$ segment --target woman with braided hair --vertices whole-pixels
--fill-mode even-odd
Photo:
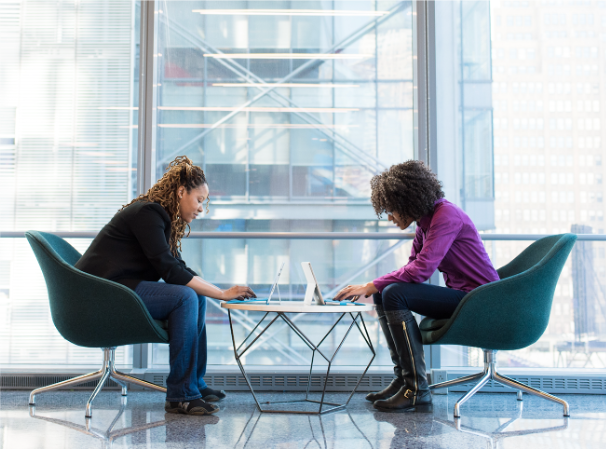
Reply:
[[[220,409],[211,403],[226,397],[224,391],[210,389],[203,380],[206,370],[207,354],[205,316],[206,310],[206,296],[222,300],[255,297],[254,293],[248,286],[236,286],[223,290],[205,281],[186,265],[180,256],[181,240],[190,224],[203,211],[205,200],[208,213],[209,189],[203,170],[186,157],[182,155],[171,162],[162,178],[144,194],[122,207],[105,227],[100,232],[75,266],[83,271],[120,283],[133,290],[139,295],[154,319],[168,320],[170,363],[170,373],[167,379],[167,396],[165,406],[166,412],[199,415],[212,414]]]
[[[446,200],[438,179],[422,162],[411,160],[394,166],[371,179],[371,201],[379,219],[384,212],[388,219],[403,231],[415,221],[417,226],[410,257],[405,266],[365,284],[348,286],[336,295],[335,300],[372,296],[376,307],[379,322],[386,340],[394,366],[395,378],[388,387],[379,392],[367,394],[366,399],[372,402],[375,408],[386,411],[430,410],[432,402],[426,375],[422,338],[412,312],[438,319],[450,317],[463,297],[469,292],[481,285],[498,280],[498,275],[486,252],[476,228],[466,213],[454,204]],[[442,271],[446,287],[424,284],[436,270]]]

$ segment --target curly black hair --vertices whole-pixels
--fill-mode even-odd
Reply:
[[[122,210],[134,203],[140,201],[144,201],[157,202],[166,209],[171,218],[170,250],[176,257],[181,249],[181,240],[184,235],[186,230],[189,236],[190,225],[184,221],[180,215],[179,203],[177,193],[180,186],[184,186],[188,193],[193,189],[207,183],[206,177],[204,171],[198,166],[194,165],[192,161],[186,156],[178,156],[173,161],[168,164],[167,170],[160,180],[145,193],[134,199],[129,203],[123,206],[120,210]],[[208,214],[210,197],[207,197],[206,211]]]
[[[417,220],[433,211],[435,201],[444,197],[441,183],[433,172],[421,161],[415,160],[410,160],[400,164],[393,165],[387,170],[371,179],[371,199],[373,207],[379,219],[384,212],[396,212],[402,217]]]

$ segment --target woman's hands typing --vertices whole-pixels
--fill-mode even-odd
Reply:
[[[256,295],[252,289],[247,286],[236,286],[223,290],[213,284],[210,283],[195,275],[187,285],[187,286],[193,289],[198,294],[221,300],[241,299],[256,298]]]
[[[222,291],[221,297],[217,298],[223,300],[240,299],[242,300],[250,298],[256,298],[256,294],[254,292],[250,287],[246,286],[234,286],[230,288]]]
[[[368,282],[370,283],[359,285],[350,285],[340,290],[334,298],[335,301],[340,301],[349,299],[353,302],[357,301],[361,295],[362,296],[367,297],[373,294],[379,292],[372,282]]]

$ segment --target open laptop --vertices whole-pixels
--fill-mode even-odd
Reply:
[[[285,262],[283,262],[280,267],[277,273],[273,284],[272,284],[268,298],[265,299],[261,298],[253,298],[241,300],[235,299],[228,301],[228,303],[236,303],[241,304],[252,303],[263,304],[261,303],[269,304],[273,295],[274,291],[277,289],[279,300],[281,303],[281,300],[278,283],[283,269],[285,265]]]
[[[334,301],[328,298],[324,299],[310,262],[302,262],[301,264],[306,278],[307,284],[304,300],[304,305],[311,305],[314,300],[316,305],[341,305],[346,306],[350,305],[353,306],[357,305],[362,306],[365,304],[359,304],[349,301]]]

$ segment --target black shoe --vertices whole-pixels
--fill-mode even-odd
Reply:
[[[213,414],[219,411],[219,407],[213,404],[210,404],[201,399],[196,399],[189,402],[173,402],[165,401],[165,411],[168,413],[175,413],[193,415],[208,415]]]
[[[419,392],[415,394],[407,386],[403,386],[394,396],[386,400],[378,400],[373,403],[373,407],[381,411],[392,412],[400,412],[411,411],[429,413],[433,411],[432,399],[430,391]]]
[[[394,378],[388,387],[378,392],[373,393],[369,393],[365,398],[367,400],[374,403],[375,401],[387,399],[391,397],[399,391],[403,385],[403,381],[398,378]]]
[[[202,395],[202,399],[207,402],[217,402],[226,397],[226,395],[225,391],[221,390],[215,390],[208,387],[203,390],[200,391]]]

